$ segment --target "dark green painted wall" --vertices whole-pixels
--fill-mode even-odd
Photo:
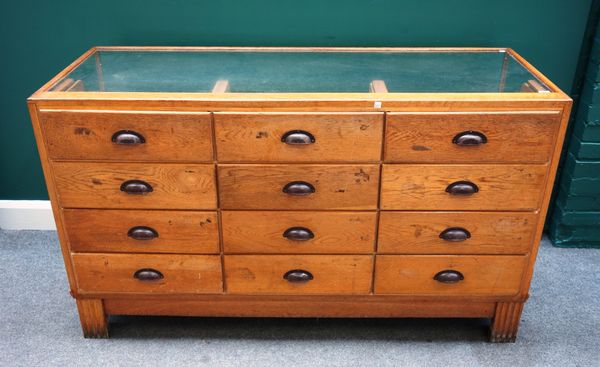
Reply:
[[[571,87],[591,0],[566,1],[562,0],[431,0],[409,1],[387,0],[286,0],[240,1],[162,0],[44,1],[23,0],[2,3],[0,14],[0,199],[43,199],[47,197],[24,99],[92,45],[211,45],[320,46],[504,46],[514,48],[566,91]]]
[[[553,212],[549,219],[549,232],[550,238],[556,246],[567,247],[593,247],[600,248],[600,22],[595,27],[595,35],[588,61],[581,94],[571,126],[573,132],[568,141],[568,148],[564,159]],[[596,3],[596,9],[600,10],[600,2]]]

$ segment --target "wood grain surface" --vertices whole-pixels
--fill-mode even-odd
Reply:
[[[430,255],[426,256],[412,255],[378,255],[376,259],[374,294],[399,294],[447,296],[451,295],[470,296],[494,295],[498,296],[517,294],[527,260],[526,256],[500,256]],[[442,283],[433,279],[436,274],[445,270],[451,270],[458,271],[463,274],[464,280],[452,284]]]
[[[307,210],[311,209],[354,210],[377,209],[379,177],[379,165],[257,165],[222,165],[218,166],[220,204],[223,209],[291,209]],[[315,193],[305,196],[292,196],[281,191],[285,185],[294,181],[304,181],[313,185],[317,189]]]
[[[366,255],[226,255],[224,259],[224,269],[228,293],[237,294],[366,294],[370,292],[372,277],[372,267],[373,257]],[[305,283],[291,283],[283,278],[287,271],[300,269],[310,272],[315,278]]]
[[[378,243],[378,253],[425,254],[527,254],[530,250],[536,222],[538,217],[537,213],[501,212],[381,212],[380,217]],[[450,242],[439,237],[444,230],[454,227],[463,228],[469,232],[471,237],[461,242]]]
[[[553,148],[553,139],[557,132],[560,121],[560,110],[552,111],[517,112],[472,112],[450,113],[388,113],[386,117],[385,162],[464,163],[510,162],[543,163],[549,162]],[[487,138],[487,143],[476,146],[460,146],[453,143],[453,138],[458,134],[466,131],[475,131],[483,133]]]
[[[77,252],[123,252],[146,253],[219,253],[219,230],[216,212],[181,211],[163,210],[105,210],[83,209],[63,209],[63,217],[71,250]],[[148,227],[156,231],[159,237],[149,240],[137,240],[127,235],[129,230],[139,226]]]
[[[389,295],[378,296],[374,295],[332,295],[328,296],[318,295],[309,296],[293,295],[270,296],[264,295],[236,295],[212,296],[197,295],[190,299],[175,299],[171,297],[150,298],[140,296],[133,298],[110,298],[105,300],[105,307],[108,313],[118,315],[146,315],[224,317],[481,317],[493,317],[496,302],[480,300],[472,300],[468,302],[458,300],[454,297],[435,300],[411,299]]]
[[[98,112],[51,110],[42,110],[39,114],[50,158],[62,160],[99,160],[122,161],[167,161],[209,162],[213,160],[211,123],[210,113],[206,112],[195,113],[123,111],[106,111]],[[111,139],[114,133],[123,130],[133,131],[143,135],[146,143],[137,145],[116,145]]]
[[[276,162],[280,161],[301,162],[371,162],[380,160],[382,147],[383,113],[289,113],[285,114],[271,113],[214,113],[215,132],[219,162]],[[315,139],[314,143],[306,145],[289,145],[281,141],[285,132],[300,130],[310,133]]]
[[[381,194],[381,208],[388,210],[516,210],[531,211],[538,210],[543,193],[542,188],[548,168],[547,165],[485,165],[481,164],[465,165],[439,165],[387,164],[383,166]],[[468,180],[479,187],[479,192],[469,196],[453,196],[446,192],[447,186],[454,182]]]
[[[222,211],[223,243],[225,253],[348,253],[370,253],[374,251],[375,238],[376,212],[300,212],[278,211]],[[293,241],[283,236],[284,231],[294,227],[302,227],[308,229],[314,234],[314,238],[303,241]]]
[[[161,209],[216,209],[216,195],[214,165],[186,164],[112,163],[56,162],[52,162],[59,202],[62,207],[84,208]],[[131,195],[120,190],[121,184],[129,180],[143,180],[152,186],[153,192],[143,195]]]
[[[140,254],[110,254],[88,253],[77,253],[72,255],[80,292],[90,294],[121,293],[139,293],[158,294],[181,293],[222,293],[221,261],[220,256],[212,255],[172,255]],[[164,279],[152,281],[141,281],[133,277],[134,273],[141,269],[153,269],[163,273]]]

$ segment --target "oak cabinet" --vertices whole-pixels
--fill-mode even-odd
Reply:
[[[76,298],[85,337],[107,337],[109,315],[263,316],[268,317],[482,317],[491,319],[491,341],[515,341],[519,320],[528,292],[572,100],[511,49],[294,48],[104,47],[91,49],[29,98],[29,108],[57,225],[72,295]]]

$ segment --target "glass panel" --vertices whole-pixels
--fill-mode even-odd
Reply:
[[[506,52],[276,52],[171,51],[101,51],[93,55],[53,86],[51,90],[72,91],[141,92],[211,92],[218,80],[228,80],[229,92],[260,93],[308,93],[331,92],[362,93],[369,92],[370,83],[374,80],[382,80],[390,93],[397,92],[537,92],[550,90]]]

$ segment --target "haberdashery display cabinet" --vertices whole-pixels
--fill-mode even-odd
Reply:
[[[572,100],[511,49],[293,48],[240,48],[100,47],[91,49],[29,98],[29,107],[70,284],[86,338],[108,336],[108,315],[160,315],[270,317],[466,317],[491,319],[491,341],[514,341],[528,292]]]

